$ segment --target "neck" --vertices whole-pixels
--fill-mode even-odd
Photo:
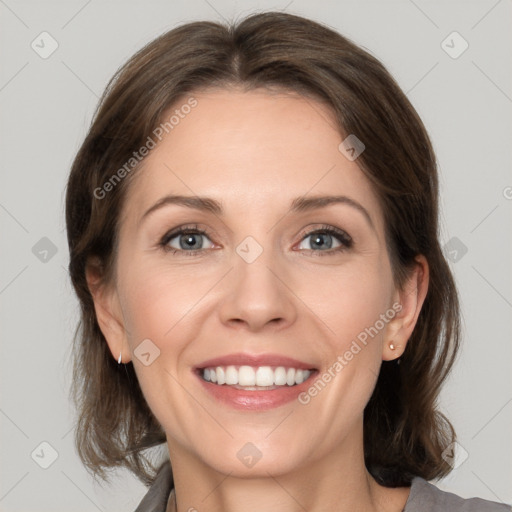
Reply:
[[[348,512],[397,512],[402,511],[409,493],[409,488],[392,489],[379,486],[366,469],[363,456],[362,434],[351,439],[345,439],[340,445],[323,457],[315,459],[311,456],[303,465],[290,472],[278,473],[266,468],[254,473],[254,477],[237,477],[234,472],[227,474],[219,472],[173,442],[168,438],[168,446],[171,456],[178,512],[192,510],[214,512],[233,512],[243,510],[247,512],[259,512],[263,510],[279,510],[283,512],[323,512],[327,511]],[[175,512],[169,508],[167,512]]]

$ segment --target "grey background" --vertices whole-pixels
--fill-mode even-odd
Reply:
[[[119,472],[112,486],[103,488],[92,482],[73,449],[73,413],[68,398],[70,375],[69,351],[78,310],[67,275],[68,254],[64,226],[64,186],[72,160],[85,134],[100,93],[116,69],[141,46],[163,32],[186,21],[240,17],[256,10],[281,9],[325,22],[378,56],[398,80],[429,129],[439,158],[442,186],[442,236],[459,286],[464,317],[464,346],[455,369],[442,394],[441,406],[456,427],[460,444],[453,473],[437,485],[468,498],[475,495],[512,504],[512,463],[511,308],[511,239],[512,177],[510,173],[512,132],[511,33],[511,0],[447,1],[263,1],[193,0],[185,1],[32,1],[0,0],[0,49],[1,160],[0,217],[2,239],[0,274],[1,327],[0,476],[0,511],[132,511],[147,489],[127,472]],[[43,30],[49,32],[60,46],[45,60],[30,47]],[[455,30],[470,44],[457,59],[449,56],[463,47],[457,35],[440,44]],[[39,465],[51,462],[52,450],[41,442],[48,442],[59,456],[46,470]]]

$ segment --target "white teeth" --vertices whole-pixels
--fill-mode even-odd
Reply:
[[[238,367],[232,365],[225,367],[221,366],[206,368],[202,371],[202,376],[204,380],[215,383],[219,385],[228,385],[248,387],[254,387],[291,386],[300,384],[306,380],[311,374],[311,370],[296,369],[292,368],[263,366],[259,367],[243,366]]]
[[[253,368],[249,366],[241,366],[239,369],[239,385],[244,386],[255,386],[256,382],[256,376],[255,372]]]
[[[272,386],[274,383],[274,373],[272,369],[267,366],[262,367],[258,367],[256,374],[256,386]]]
[[[224,368],[220,367],[217,367],[216,372],[217,382],[220,386],[221,385],[225,383],[225,373]]]
[[[283,367],[279,367],[275,369],[274,374],[274,379],[275,385],[285,385],[286,383],[286,369]]]
[[[239,378],[237,369],[233,366],[228,366],[226,369],[226,384],[231,385],[236,385],[238,384],[238,380]]]

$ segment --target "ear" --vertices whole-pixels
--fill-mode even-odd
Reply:
[[[396,291],[393,311],[398,309],[396,314],[387,326],[384,342],[382,360],[391,360],[399,358],[405,350],[406,346],[415,326],[420,312],[427,294],[429,282],[429,268],[427,260],[422,254],[415,258],[416,263],[409,275],[402,289]],[[395,349],[390,349],[391,344]],[[401,308],[395,306],[400,304]]]
[[[122,356],[121,362],[126,363],[131,360],[131,356],[124,323],[124,319],[121,308],[117,291],[112,283],[105,283],[103,277],[103,266],[99,258],[94,257],[88,260],[85,271],[87,284],[93,299],[97,322],[107,342],[114,359],[118,361],[120,353]]]

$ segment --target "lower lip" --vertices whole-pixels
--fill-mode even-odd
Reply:
[[[317,373],[315,369],[308,378],[303,383],[292,386],[282,386],[271,390],[253,391],[237,389],[229,385],[220,385],[206,381],[201,377],[197,371],[195,373],[206,391],[212,395],[217,400],[237,409],[250,410],[267,410],[281,406],[296,399],[300,393],[304,391],[311,385],[312,379]]]

